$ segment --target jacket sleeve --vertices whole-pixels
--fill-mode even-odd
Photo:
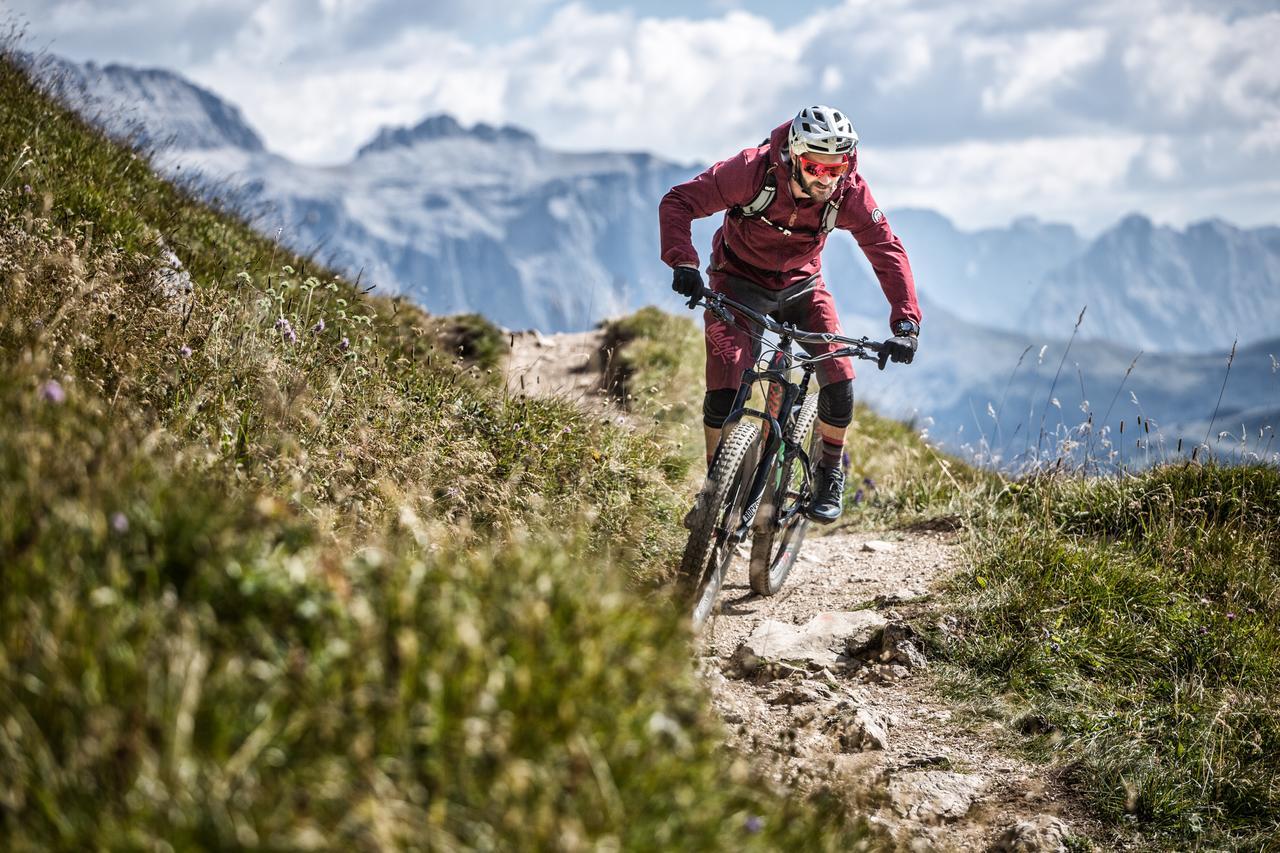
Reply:
[[[877,205],[867,185],[860,175],[855,175],[855,181],[841,207],[836,226],[851,232],[871,265],[890,306],[890,326],[901,319],[909,319],[919,325],[922,317],[915,290],[914,278],[906,252],[900,240],[892,231],[886,217]]]
[[[692,244],[691,221],[748,203],[755,195],[763,181],[767,149],[747,149],[735,156],[712,166],[691,180],[670,189],[659,204],[661,259],[671,267],[684,264],[699,266],[699,257]]]

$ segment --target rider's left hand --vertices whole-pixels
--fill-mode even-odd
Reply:
[[[912,363],[918,344],[918,340],[915,336],[907,335],[893,337],[885,341],[883,350],[894,363],[901,363],[908,364]]]

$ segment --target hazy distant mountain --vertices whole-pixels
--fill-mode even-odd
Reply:
[[[99,66],[91,62],[82,65],[49,55],[34,57],[24,56],[28,64],[62,98],[75,106],[80,113],[103,126],[114,136],[131,140],[143,148],[209,149],[230,146],[249,152],[264,152],[264,146],[260,138],[244,119],[239,109],[210,92],[171,72],[157,69],[139,69],[113,64]]]
[[[237,108],[171,72],[81,65],[47,57],[39,70],[71,103],[118,135],[133,136],[159,149],[158,165],[189,176],[193,167],[220,196],[232,195],[260,226],[300,251],[310,252],[386,290],[403,292],[438,314],[477,310],[505,325],[553,331],[586,328],[605,315],[668,299],[668,273],[658,260],[656,204],[666,189],[698,170],[645,154],[557,152],[545,149],[525,130],[481,124],[466,129],[448,115],[433,116],[412,127],[384,128],[347,164],[325,168],[299,165],[266,151]],[[1180,232],[1132,215],[1088,244],[1069,226],[1023,217],[1006,227],[964,231],[932,210],[890,210],[890,221],[909,251],[922,299],[972,323],[1065,338],[1082,306],[1090,306],[1081,334],[1150,350],[1207,351],[1260,340],[1280,326],[1280,228],[1239,229],[1219,221],[1200,223]],[[843,301],[871,313],[883,300],[853,239],[839,232],[830,239],[824,260],[828,283]],[[695,223],[695,242],[705,255],[718,216]],[[484,164],[481,170],[461,168],[468,162]]]
[[[890,221],[907,249],[921,291],[961,319],[998,327],[1015,327],[1035,296],[1038,284],[1046,274],[1076,257],[1086,243],[1069,224],[1045,223],[1031,216],[1016,219],[1008,227],[961,231],[948,218],[927,209],[890,210]]]
[[[1245,345],[1274,336],[1280,328],[1280,227],[1241,229],[1217,219],[1191,224],[1184,232],[1154,224],[1144,216],[1132,214],[1098,237],[1080,256],[1044,278],[1022,319],[1027,331],[1064,336],[1082,306],[1088,305],[1088,312],[1080,334],[1089,338],[1110,340],[1140,349],[1193,352],[1229,349],[1236,337]]]
[[[1246,449],[1280,451],[1280,336],[1238,349],[1228,374],[1226,352],[1210,354],[1142,353],[1135,347],[1076,339],[1062,364],[1066,341],[995,330],[972,324],[936,307],[931,313],[929,332],[913,365],[889,365],[883,374],[872,366],[859,369],[858,392],[881,411],[904,418],[931,419],[930,435],[947,446],[979,448],[984,442],[1006,461],[1029,457],[1054,458],[1064,436],[1084,443],[1076,452],[1083,453],[1091,442],[1094,459],[1107,456],[1098,433],[1105,427],[1113,447],[1125,460],[1141,462],[1175,452],[1180,438],[1187,453],[1209,433],[1210,446],[1225,452],[1238,450],[1242,433],[1248,438]],[[1150,420],[1151,438],[1137,420]],[[1219,392],[1224,393],[1214,418]],[[1079,430],[1093,417],[1090,429]],[[1232,435],[1219,441],[1221,431]]]

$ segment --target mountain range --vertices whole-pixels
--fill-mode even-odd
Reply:
[[[237,107],[172,72],[76,63],[45,55],[27,60],[34,73],[75,108],[114,135],[148,148],[157,167],[236,207],[264,232],[384,290],[403,294],[437,314],[477,311],[503,326],[551,332],[584,329],[607,317],[651,303],[677,308],[658,251],[656,206],[664,191],[703,168],[637,152],[564,152],[545,149],[530,132],[511,126],[464,126],[448,115],[432,115],[413,126],[383,128],[346,163],[326,167],[298,164],[268,150]],[[1144,352],[1127,383],[1157,425],[1191,435],[1208,420],[1232,343],[1241,345],[1220,413],[1242,421],[1246,430],[1280,424],[1280,379],[1269,360],[1280,348],[1280,227],[1243,229],[1215,219],[1176,230],[1133,213],[1089,241],[1069,225],[1022,217],[1006,227],[965,231],[932,210],[890,210],[888,216],[912,258],[926,319],[918,364],[859,381],[862,394],[893,410],[935,420],[935,433],[951,444],[966,443],[977,430],[1006,457],[1028,449],[1025,430],[1056,422],[1100,388],[1117,388],[1135,354]],[[824,252],[825,274],[850,333],[881,335],[888,311],[869,267],[850,236],[837,231]],[[1061,387],[1049,396],[1053,365],[1087,304]],[[719,217],[695,222],[694,243],[705,253]],[[1049,397],[1058,396],[1057,414],[1042,411]],[[1003,398],[998,420],[983,414]],[[1021,352],[1022,367],[1005,383]]]

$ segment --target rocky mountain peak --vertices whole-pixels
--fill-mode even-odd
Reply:
[[[536,138],[529,132],[511,125],[495,126],[484,123],[478,123],[467,129],[451,115],[443,113],[427,117],[413,127],[384,127],[367,143],[358,150],[357,157],[376,152],[415,145],[421,142],[453,138],[469,138],[484,142],[495,142],[515,144],[536,144]]]
[[[90,116],[114,137],[131,140],[145,148],[209,149],[231,147],[254,153],[266,151],[262,140],[246,120],[239,108],[210,91],[173,72],[161,69],[142,69],[113,64],[99,66],[92,62],[78,64],[50,55],[17,54],[19,58],[51,92]]]
[[[1156,227],[1151,219],[1141,213],[1133,212],[1125,216],[1109,229],[1109,233],[1121,239],[1129,238],[1146,239]]]

